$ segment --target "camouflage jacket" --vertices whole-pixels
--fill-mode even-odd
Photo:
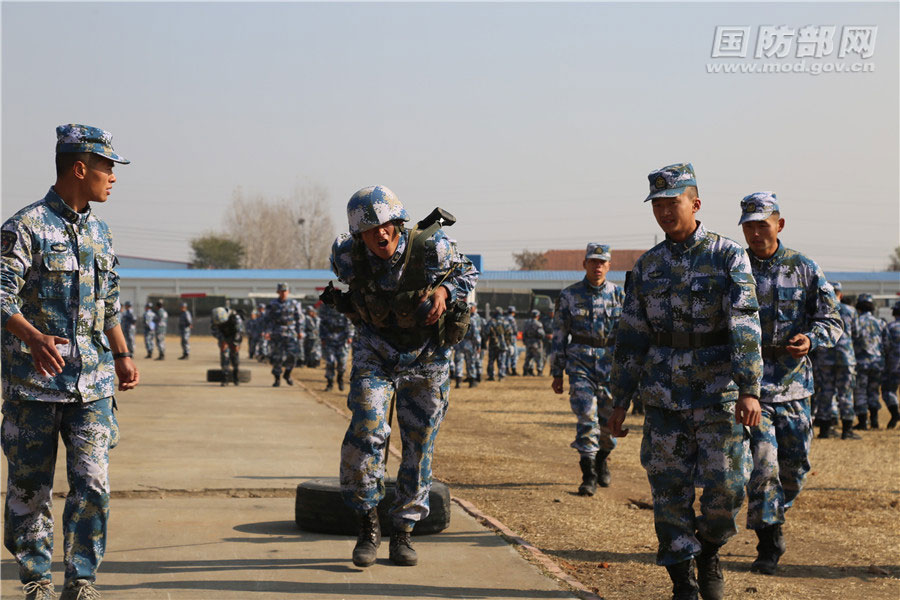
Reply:
[[[842,321],[842,333],[833,348],[818,348],[812,354],[814,364],[821,366],[830,366],[834,365],[855,367],[856,361],[854,347],[854,339],[858,337],[858,314],[852,306],[839,302],[838,307],[839,314]]]
[[[299,338],[303,331],[305,318],[302,311],[300,303],[292,298],[288,298],[283,301],[277,298],[269,303],[264,315],[263,331],[273,336],[290,337]]]
[[[482,332],[486,321],[476,312],[470,316],[470,321],[469,328],[464,339],[474,344],[476,348],[480,347],[482,342]]]
[[[517,329],[514,317],[507,315],[505,315],[500,317],[501,322],[504,329],[505,340],[508,347],[513,347],[516,345],[517,335]]]
[[[861,368],[875,368],[884,369],[885,363],[885,349],[889,343],[886,323],[869,312],[860,315],[858,321],[859,336],[854,341],[857,366]]]
[[[179,330],[183,331],[192,327],[193,321],[190,311],[184,311],[179,314]]]
[[[755,285],[747,253],[734,241],[709,231],[700,223],[696,229],[683,243],[666,239],[639,258],[626,285],[626,295],[616,337],[611,389],[617,407],[627,408],[634,393],[647,405],[673,410],[683,410],[737,400],[739,393],[759,397],[762,377],[761,336]],[[655,343],[654,337],[671,333],[725,335],[728,343],[685,349]]]
[[[307,339],[315,340],[319,340],[320,317],[307,314],[305,318],[304,332]]]
[[[330,307],[323,304],[321,308],[319,319],[319,333],[322,344],[330,346],[347,344],[349,339],[353,337],[355,329],[349,318],[345,315]]]
[[[120,314],[120,320],[123,331],[133,331],[136,326],[137,320],[132,309],[125,309]]]
[[[67,206],[52,187],[44,199],[22,209],[2,225],[2,268],[0,294],[0,307],[4,332],[2,348],[2,382],[4,399],[52,402],[88,402],[113,396],[115,387],[114,365],[105,332],[119,324],[119,283],[111,233],[106,223],[93,215],[89,207],[82,213],[77,213]],[[19,313],[42,333],[67,338],[70,342],[62,374],[45,378],[35,371],[28,347],[16,337],[5,332],[8,318]]]
[[[486,323],[484,328],[483,335],[489,346],[501,349],[505,349],[508,345],[507,341],[506,326],[503,317],[491,317]]]
[[[211,334],[221,343],[238,344],[242,341],[245,330],[245,325],[243,320],[237,312],[232,311],[227,321],[219,325],[211,324]]]
[[[526,346],[533,345],[542,345],[545,334],[543,326],[538,319],[529,319],[523,326],[523,342]]]
[[[598,288],[591,285],[586,279],[565,288],[558,297],[553,324],[553,337],[550,362],[551,377],[562,377],[564,372],[571,376],[581,376],[608,379],[612,365],[612,353],[609,347],[613,345],[625,295],[622,288],[606,280]],[[570,335],[579,338],[570,340]]]
[[[167,328],[168,322],[168,314],[164,307],[160,307],[155,314],[154,321],[156,324],[156,328],[158,332],[165,332]]]
[[[837,299],[823,272],[815,262],[797,251],[784,247],[779,240],[777,251],[768,259],[759,259],[749,252],[751,268],[755,279],[762,336],[763,362],[763,376],[760,401],[772,403],[803,399],[814,394],[812,364],[809,355],[796,359],[784,350],[790,338],[797,334],[804,334],[810,339],[810,350],[832,348],[843,332]]]
[[[885,373],[896,376],[900,376],[900,316],[886,326],[887,335],[886,356]]]
[[[146,333],[155,330],[156,326],[156,313],[152,309],[148,308],[144,313],[143,316],[144,332]]]

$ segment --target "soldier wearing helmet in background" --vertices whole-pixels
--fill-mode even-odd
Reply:
[[[293,385],[291,374],[299,357],[302,356],[302,343],[304,323],[304,318],[299,301],[289,298],[289,291],[288,283],[282,282],[277,284],[278,297],[270,302],[265,312],[264,329],[269,340],[272,366],[272,373],[274,377],[273,387],[279,387],[283,372],[283,380],[289,385]]]
[[[152,308],[152,304],[148,302],[145,306],[145,311],[143,314],[143,329],[145,348],[147,353],[145,358],[152,359],[155,340],[156,319],[156,315]]]
[[[885,366],[885,349],[888,345],[888,335],[886,323],[874,315],[874,299],[871,294],[863,293],[857,297],[856,308],[859,313],[858,326],[859,335],[854,341],[854,346],[857,364],[857,379],[855,393],[855,409],[858,419],[856,429],[861,430],[879,428],[878,415],[880,407],[880,388]]]
[[[178,323],[182,349],[183,353],[179,360],[188,359],[190,354],[190,338],[193,325],[193,318],[187,303],[182,303]]]
[[[321,298],[349,315],[357,326],[353,347],[353,361],[348,402],[353,417],[342,443],[340,477],[343,499],[360,517],[360,533],[352,555],[355,566],[373,565],[380,542],[380,527],[376,508],[384,495],[384,468],[386,445],[390,432],[388,409],[395,395],[403,454],[397,478],[396,500],[389,510],[392,527],[389,557],[394,564],[408,566],[417,564],[417,556],[411,545],[410,534],[416,522],[427,516],[434,442],[448,405],[450,348],[464,336],[469,314],[464,300],[474,287],[478,272],[440,227],[456,221],[439,208],[409,231],[404,224],[410,218],[396,195],[383,185],[360,189],[351,198],[347,207],[350,233],[339,235],[333,245],[331,259],[333,272],[350,288],[348,293],[339,293],[330,285]]]
[[[243,320],[238,312],[226,307],[217,307],[211,312],[211,331],[218,343],[220,351],[220,364],[223,375],[221,386],[225,387],[230,380],[237,386],[239,382],[240,346],[245,331]]]
[[[318,367],[321,361],[322,352],[319,332],[320,322],[319,317],[313,305],[306,308],[306,317],[304,327],[304,337],[303,344],[304,348],[305,364],[307,367],[314,368]]]
[[[155,326],[155,340],[158,353],[157,360],[165,360],[167,326],[168,322],[168,314],[165,308],[163,300],[158,300],[156,304],[156,310],[154,318]]]
[[[339,391],[344,391],[344,377],[349,347],[354,335],[355,330],[350,318],[324,303],[320,311],[319,333],[325,362],[326,391],[331,391],[336,380]]]
[[[563,373],[568,374],[570,406],[577,419],[575,440],[570,445],[579,452],[582,482],[578,490],[579,495],[594,496],[598,482],[603,487],[609,487],[611,478],[607,458],[617,444],[606,424],[612,413],[613,401],[609,386],[612,363],[612,348],[624,298],[624,290],[606,279],[611,257],[610,246],[596,243],[588,243],[583,263],[585,278],[561,291],[557,300],[553,328],[553,351],[550,361],[553,391],[557,394],[563,393]]]
[[[533,376],[542,374],[544,363],[543,347],[544,339],[546,335],[543,326],[540,321],[540,311],[536,310],[532,310],[530,319],[523,325],[523,342],[526,351],[523,366],[523,376]]]
[[[470,318],[469,327],[462,342],[462,350],[465,362],[469,387],[476,387],[482,378],[482,362],[481,353],[482,335],[484,324],[484,319],[477,313],[477,307],[475,303],[469,303]]]
[[[490,318],[485,325],[483,337],[484,341],[487,345],[488,352],[487,375],[486,381],[495,381],[494,368],[495,362],[497,369],[496,381],[502,381],[506,374],[506,365],[505,358],[508,346],[507,337],[507,329],[501,312],[499,308],[495,308],[490,311]]]
[[[130,301],[126,301],[123,308],[120,319],[123,333],[125,337],[127,347],[129,352],[133,353],[135,340],[137,320],[132,308],[132,304]]]
[[[898,406],[898,387],[900,387],[900,299],[892,306],[892,314],[894,318],[887,326],[887,344],[885,348],[886,359],[884,379],[882,389],[882,396],[892,417],[885,428],[892,429],[900,422],[900,406]]]
[[[518,350],[517,346],[518,328],[515,316],[517,311],[513,305],[508,306],[504,320],[506,328],[507,349],[506,358],[506,371],[509,376],[518,376],[517,368]]]

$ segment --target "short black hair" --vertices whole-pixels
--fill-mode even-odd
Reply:
[[[89,167],[92,163],[94,154],[87,152],[63,152],[56,154],[55,160],[57,177],[61,177],[71,170],[75,163],[80,161]]]

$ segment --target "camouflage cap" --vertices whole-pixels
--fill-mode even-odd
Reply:
[[[592,242],[587,244],[585,256],[585,260],[596,259],[607,261],[611,260],[611,247],[608,245]]]
[[[834,281],[836,282],[829,282],[835,292],[841,292],[842,290],[842,286],[840,282]]]
[[[56,129],[57,138],[56,153],[75,153],[86,152],[103,156],[117,163],[130,164],[129,160],[121,156],[114,151],[112,145],[112,135],[108,132],[99,128],[77,124],[59,125]]]
[[[128,307],[132,306],[132,303],[129,301],[125,301],[124,304],[124,306]]]
[[[278,282],[277,285],[276,291],[278,292],[287,291],[290,289],[288,283],[284,282]]]
[[[351,198],[347,206],[348,223],[351,234],[358,234],[395,220],[408,221],[409,216],[396,194],[386,187],[378,185],[364,188],[356,192]]]
[[[680,195],[686,187],[697,185],[694,169],[691,163],[680,163],[666,166],[651,172],[648,176],[650,192],[644,202],[660,197],[674,197]]]
[[[862,303],[870,303],[874,305],[874,298],[872,294],[868,293],[862,293],[857,296],[857,304]]]
[[[745,196],[741,201],[742,214],[738,224],[742,224],[751,221],[761,221],[766,219],[774,213],[780,211],[776,196],[774,192],[758,192]]]

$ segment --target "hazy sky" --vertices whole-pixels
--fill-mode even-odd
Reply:
[[[900,238],[898,3],[829,3],[769,4],[704,3],[448,4],[247,3],[2,3],[2,218],[44,195],[53,181],[54,127],[76,121],[111,130],[116,150],[134,162],[117,168],[118,181],[108,204],[94,208],[112,226],[118,254],[188,261],[190,238],[221,227],[223,212],[236,188],[273,197],[288,196],[298,186],[313,183],[327,188],[337,232],[346,230],[345,202],[360,187],[382,183],[395,191],[416,220],[440,205],[460,220],[450,231],[464,252],[483,254],[487,270],[510,268],[512,251],[583,247],[587,241],[607,242],[615,248],[649,248],[660,233],[645,198],[649,170],[675,162],[694,162],[703,204],[698,217],[711,229],[744,242],[737,224],[740,198],[754,191],[775,190],[787,222],[783,242],[815,258],[827,270],[882,270]],[[709,73],[724,63],[779,67],[874,65],[874,72]],[[717,27],[748,27],[746,58],[713,58]],[[793,34],[785,57],[755,58],[762,27],[783,26]],[[845,27],[878,27],[870,57],[851,51],[839,58]],[[832,47],[799,44],[833,26]],[[813,47],[824,56],[801,57]]]

